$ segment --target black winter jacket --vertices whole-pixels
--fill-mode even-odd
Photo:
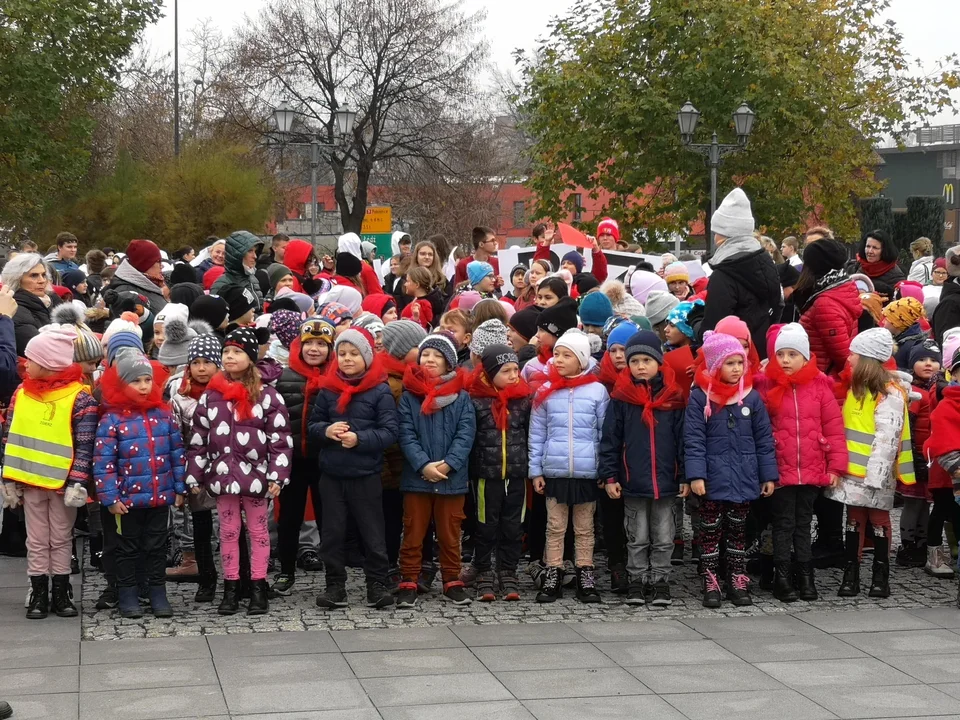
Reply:
[[[931,323],[935,339],[938,345],[942,347],[944,333],[954,327],[960,327],[960,278],[952,278],[943,285],[939,302],[933,314]],[[946,365],[951,359],[944,358]],[[19,350],[19,334],[18,336],[18,352]]]
[[[39,333],[40,328],[51,323],[50,309],[44,305],[40,298],[22,289],[18,289],[14,294],[14,298],[18,304],[18,308],[13,317],[13,321],[17,355],[23,357],[27,343]]]
[[[892,300],[894,296],[895,288],[898,283],[907,279],[902,269],[897,264],[893,268],[877,278],[871,278],[876,293],[886,296],[888,302]],[[847,264],[846,268],[849,274],[855,274],[864,273],[859,261],[855,259]]]
[[[305,434],[306,428],[304,410],[306,378],[291,368],[284,368],[275,388],[281,395],[286,405],[291,425],[291,433],[293,440],[293,454],[294,460],[300,460],[304,457],[316,459],[318,446],[314,443],[308,442],[306,457],[303,452],[303,440],[307,438]]]
[[[354,395],[344,414],[339,413],[336,408],[339,394],[327,389],[322,390],[317,394],[311,413],[308,427],[310,443],[319,448],[319,466],[322,472],[341,477],[363,477],[382,474],[384,450],[398,440],[399,428],[396,404],[388,384],[384,382],[371,389]],[[338,442],[325,437],[328,425],[339,421],[348,422],[351,431],[358,435],[358,445],[347,450]]]
[[[476,417],[476,433],[470,457],[470,476],[472,480],[482,479],[487,480],[524,479],[528,478],[528,447],[527,443],[531,405],[531,398],[519,398],[508,401],[508,418],[507,429],[503,431],[498,429],[492,413],[493,399],[484,397],[472,398]]]

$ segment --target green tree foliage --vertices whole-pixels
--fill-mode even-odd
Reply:
[[[568,15],[551,26],[551,35],[523,65],[523,86],[517,100],[533,142],[530,186],[538,198],[540,216],[556,217],[579,185],[606,199],[606,210],[630,225],[659,229],[682,229],[706,207],[703,159],[682,148],[675,114],[688,99],[703,113],[697,141],[707,141],[715,128],[722,142],[734,140],[731,115],[741,101],[747,101],[758,117],[747,151],[727,158],[720,170],[720,195],[738,183],[749,194],[761,224],[774,233],[805,227],[809,217],[828,223],[852,238],[858,231],[856,198],[876,195],[873,146],[881,136],[896,134],[951,105],[949,91],[958,86],[957,57],[945,58],[934,77],[913,73],[896,27],[880,20],[889,0],[578,0]],[[651,187],[655,195],[639,193]]]
[[[906,199],[907,214],[910,242],[920,237],[927,237],[932,241],[934,249],[934,255],[939,256],[943,250],[943,243],[945,216],[945,199],[941,196],[911,196]]]
[[[243,149],[235,147],[221,147],[195,143],[186,145],[179,160],[172,158],[155,165],[135,161],[126,153],[120,155],[114,172],[67,206],[47,216],[40,225],[37,237],[53,237],[57,231],[65,229],[75,233],[85,246],[102,246],[124,247],[132,238],[148,238],[170,250],[188,244],[195,244],[209,235],[223,236],[239,228],[260,233],[272,214],[277,192],[271,177],[256,158],[248,158]]]
[[[91,105],[109,99],[115,90],[120,66],[145,26],[160,17],[161,0],[4,0],[0,5],[0,224],[19,231],[29,226],[43,211],[46,203],[77,186],[88,168],[88,146],[93,126],[89,110]]]

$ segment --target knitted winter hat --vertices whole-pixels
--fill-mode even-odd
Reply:
[[[189,344],[187,354],[187,365],[198,359],[205,359],[215,364],[218,368],[222,366],[222,355],[223,347],[219,337],[213,334],[202,334],[194,338]]]
[[[951,278],[960,277],[960,245],[948,249],[945,254],[945,263],[948,274]]]
[[[647,297],[645,306],[646,316],[652,325],[655,326],[666,321],[669,314],[680,302],[679,299],[667,291],[656,290],[649,293]]]
[[[631,293],[636,300],[645,305],[649,305],[648,298],[654,291],[662,291],[669,294],[669,289],[665,281],[658,274],[645,270],[635,270],[632,275],[630,281],[630,287]],[[650,312],[649,307],[647,309],[648,317]]]
[[[457,303],[456,308],[468,313],[472,312],[475,307],[483,298],[478,291],[468,290],[463,292],[453,300]],[[451,304],[451,309],[453,309],[453,301]]]
[[[917,344],[910,350],[908,368],[912,371],[914,364],[925,359],[931,359],[942,364],[942,357],[940,349],[933,340],[928,340]]]
[[[347,343],[355,347],[359,352],[364,362],[365,367],[369,368],[373,361],[375,340],[370,333],[365,329],[357,327],[350,327],[339,335],[333,344],[335,353],[341,344]]]
[[[158,324],[165,324],[171,320],[176,319],[181,319],[185,325],[189,318],[189,308],[185,305],[170,302],[166,305],[155,315],[154,322],[154,327]]]
[[[132,348],[143,354],[144,350],[143,344],[140,336],[131,331],[126,330],[122,330],[113,334],[107,342],[105,349],[108,366],[113,364],[119,351],[123,348]]]
[[[361,312],[362,308],[363,297],[359,290],[349,285],[335,285],[326,293],[319,298],[320,303],[326,303],[333,302],[338,303],[348,308],[352,316],[355,317]]]
[[[537,323],[541,311],[539,307],[533,306],[516,312],[513,316],[509,318],[509,325],[514,331],[526,340],[531,338],[537,333]]]
[[[228,318],[229,312],[229,307],[224,299],[218,296],[209,296],[205,295],[196,299],[190,306],[190,319],[197,319],[205,321],[215,330],[219,329]]]
[[[451,333],[440,330],[426,336],[419,344],[418,363],[420,362],[424,350],[430,348],[439,351],[444,357],[446,361],[448,371],[452,370],[457,367],[457,356],[456,341],[454,337]]]
[[[153,367],[147,357],[141,353],[129,351],[123,351],[117,358],[116,367],[118,376],[121,381],[128,385],[144,375],[153,378]]]
[[[479,261],[473,261],[467,264],[467,273],[471,286],[477,286],[482,280],[488,276],[494,276],[494,271],[493,267],[490,263]]]
[[[278,284],[284,277],[293,275],[291,270],[283,264],[277,263],[273,263],[268,266],[267,271],[268,280],[271,288],[275,290]]]
[[[298,314],[288,310],[280,310],[272,313],[269,322],[269,328],[272,333],[276,335],[277,339],[288,350],[291,344],[298,336],[301,323],[301,318]]]
[[[775,352],[786,349],[793,349],[802,355],[806,360],[810,360],[810,347],[808,335],[800,323],[790,323],[783,326],[780,330],[775,343],[774,350]]]
[[[898,283],[895,287],[895,299],[908,298],[913,298],[922,304],[924,301],[923,285],[919,282],[906,280]]]
[[[228,315],[231,322],[238,320],[250,311],[257,309],[257,302],[252,290],[248,287],[244,287],[237,285],[228,285],[221,291],[220,296],[227,302],[229,310]]]
[[[301,343],[311,340],[321,340],[332,347],[336,333],[335,328],[332,324],[325,320],[320,318],[309,318],[301,323],[299,327],[299,336]]]
[[[711,218],[711,228],[712,232],[729,238],[734,237],[750,235],[754,232],[755,223],[751,208],[750,202],[743,190],[735,187],[724,199]]]
[[[517,355],[506,343],[489,345],[484,349],[481,359],[483,369],[488,379],[491,383],[503,366],[509,363],[515,363],[519,365],[519,360]]]
[[[923,305],[919,301],[911,297],[905,297],[890,303],[884,308],[883,313],[884,318],[898,328],[908,328],[919,321],[924,316]]]
[[[142,337],[142,330],[137,323],[120,318],[116,318],[107,327],[101,337],[101,343],[104,348],[113,335],[121,331],[125,331],[133,333],[139,337]]]
[[[490,345],[507,345],[507,328],[499,319],[490,319],[480,324],[473,332],[469,348],[472,353],[482,356],[486,347]]]
[[[933,262],[932,269],[942,269],[946,271],[947,267],[946,258],[936,258]]]
[[[580,317],[584,325],[588,325],[602,327],[613,314],[613,308],[612,304],[607,296],[601,292],[593,292],[582,298],[580,305]]]
[[[510,300],[504,298],[499,300],[500,305],[502,306],[507,317],[508,322],[511,317],[516,313],[516,309],[514,305]]]
[[[590,340],[586,333],[578,329],[574,328],[564,332],[554,345],[554,352],[558,348],[562,347],[567,349],[574,353],[580,364],[581,372],[586,371],[590,365],[591,353]]]
[[[417,323],[409,320],[398,320],[385,325],[383,332],[383,341],[384,349],[393,357],[402,361],[411,350],[418,347],[420,342],[427,336],[425,329]]]
[[[214,265],[207,270],[203,275],[202,280],[202,285],[205,290],[209,292],[218,279],[225,274],[226,270],[225,266],[220,266]]]
[[[616,221],[610,218],[605,218],[598,224],[597,231],[597,235],[598,237],[608,232],[614,237],[615,241],[619,242],[620,238],[620,232],[618,224]]]
[[[27,343],[24,353],[25,357],[46,369],[56,372],[64,371],[73,363],[74,349],[74,342],[77,337],[77,331],[75,327],[68,325],[49,324],[40,328],[39,333]]]
[[[321,304],[318,308],[318,316],[330,322],[334,327],[338,327],[345,322],[353,320],[353,313],[345,306],[337,302],[328,302]]]
[[[628,321],[623,321],[611,331],[607,337],[607,346],[608,350],[613,347],[618,346],[626,347],[629,340],[636,334],[640,332],[640,328],[635,324]]]
[[[174,367],[186,364],[189,350],[190,343],[197,337],[198,333],[192,328],[187,325],[187,319],[176,317],[166,322],[164,328],[165,339],[156,359],[165,367]]]
[[[126,258],[129,264],[141,273],[145,273],[153,266],[161,261],[161,256],[159,248],[151,240],[137,239],[131,241],[127,247],[126,252]]]
[[[693,310],[695,303],[686,301],[678,304],[667,316],[667,322],[675,327],[691,340],[695,337],[696,333],[694,329],[688,322],[689,313]]]
[[[650,357],[656,360],[658,364],[662,364],[663,360],[663,356],[662,349],[659,337],[654,331],[642,330],[631,336],[627,342],[625,353],[628,364],[631,356],[642,354]]]
[[[731,315],[721,319],[714,328],[715,332],[726,334],[748,343],[752,342],[752,336],[748,325],[738,317]]]
[[[354,320],[351,327],[361,328],[367,330],[374,338],[383,331],[385,325],[381,319],[373,313],[363,312]]]
[[[541,310],[537,319],[537,327],[556,337],[560,337],[569,330],[577,327],[577,309],[576,302],[568,297],[564,297],[554,306]]]
[[[77,286],[87,281],[86,274],[78,269],[76,270],[70,270],[61,274],[61,282],[63,286],[68,288],[72,293],[77,294]]]
[[[94,362],[98,363],[103,359],[104,355],[103,349],[99,339],[90,331],[83,328],[77,328],[77,337],[74,343],[74,348],[73,361],[78,363],[85,362]]]
[[[746,361],[746,352],[738,340],[729,335],[708,331],[704,335],[704,342],[702,349],[707,369],[711,376],[715,375],[728,358],[739,355]]]
[[[894,347],[893,338],[889,330],[882,328],[872,328],[857,335],[850,343],[849,352],[877,360],[883,364],[891,358]]]
[[[362,271],[362,260],[356,256],[348,252],[341,252],[336,254],[336,274],[345,277],[354,277],[360,275]]]
[[[839,241],[824,238],[808,245],[803,252],[803,261],[804,267],[809,269],[813,273],[814,277],[819,279],[832,270],[841,270],[848,260],[846,247]]]
[[[576,273],[581,273],[583,270],[583,258],[580,253],[574,250],[567,253],[561,258],[561,267],[564,262],[568,262],[574,265],[576,269]]]
[[[259,340],[256,332],[253,328],[245,327],[238,327],[227,334],[224,344],[224,348],[229,347],[235,347],[239,348],[248,355],[252,363],[257,363],[259,352]]]
[[[314,308],[314,300],[308,295],[294,291],[290,287],[285,287],[275,294],[275,299],[290,298],[302,313],[306,313]]]
[[[675,281],[683,281],[689,283],[690,281],[690,276],[689,269],[682,262],[672,262],[664,268],[663,278],[668,284]]]
[[[197,280],[196,269],[188,263],[184,262],[175,263],[170,275],[169,284],[171,291],[178,285],[191,284],[195,284]]]

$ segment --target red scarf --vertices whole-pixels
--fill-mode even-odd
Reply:
[[[599,381],[598,375],[588,371],[573,377],[567,377],[561,376],[554,364],[549,364],[546,376],[546,382],[536,390],[533,403],[535,408],[543,404],[549,396],[555,392],[566,389],[572,389]]]
[[[744,373],[737,385],[731,385],[721,381],[719,377],[720,370],[713,376],[709,375],[706,367],[702,366],[697,371],[695,378],[696,384],[708,395],[704,410],[704,416],[708,419],[712,416],[712,404],[723,407],[730,403],[736,397],[739,405],[752,387],[752,381],[749,367],[744,367]]]
[[[430,415],[440,409],[436,403],[438,397],[458,394],[464,387],[464,374],[461,368],[456,368],[454,378],[442,383],[440,378],[432,375],[423,370],[420,365],[411,365],[406,368],[403,379],[404,388],[419,397],[423,398],[421,405],[421,412],[425,415]]]
[[[234,403],[235,411],[241,420],[246,420],[252,417],[252,403],[247,390],[242,383],[230,379],[223,372],[219,372],[208,382],[208,389],[220,393],[226,401]]]
[[[521,378],[514,384],[499,390],[488,381],[481,365],[469,376],[468,391],[472,397],[481,398],[492,398],[493,402],[491,407],[494,420],[498,429],[502,431],[507,429],[508,417],[508,405],[511,400],[529,397],[531,393],[529,385]]]
[[[308,408],[311,398],[322,388],[322,379],[325,373],[327,362],[322,365],[314,367],[307,364],[301,356],[302,346],[300,338],[295,338],[291,344],[289,355],[289,368],[306,378],[306,384],[304,390],[304,406]]]
[[[543,346],[538,347],[537,357],[540,362],[545,366],[546,366],[548,362],[553,356],[553,349],[548,349]]]
[[[181,380],[178,390],[179,394],[193,399],[198,401],[207,388],[207,384],[202,384],[191,378],[188,366]]]
[[[625,368],[618,376],[611,397],[631,404],[643,407],[642,418],[648,428],[653,428],[655,424],[654,410],[676,410],[684,407],[682,390],[677,383],[674,370],[669,365],[662,365],[661,370],[664,386],[656,398],[651,398],[649,383],[635,382],[629,368]]]
[[[40,379],[35,379],[26,374],[21,384],[24,390],[29,396],[42,400],[43,394],[61,389],[74,382],[81,382],[83,376],[82,369],[79,364],[73,363],[66,369],[46,378]]]
[[[385,371],[391,376],[403,377],[408,366],[406,362],[396,358],[387,352],[383,351],[378,354]]]
[[[766,403],[771,415],[775,415],[779,412],[785,393],[790,389],[799,385],[804,385],[815,379],[819,373],[815,354],[811,353],[811,357],[805,366],[792,375],[787,375],[775,357],[770,359],[765,369],[764,374],[773,384],[766,394]]]
[[[353,397],[358,394],[369,390],[386,381],[387,375],[381,363],[380,358],[375,356],[373,362],[363,375],[358,378],[351,378],[344,375],[340,372],[336,359],[331,362],[328,372],[323,374],[320,387],[340,395],[335,409],[338,413],[344,414]]]
[[[857,254],[857,261],[863,273],[872,279],[880,277],[893,269],[897,264],[896,260],[886,262],[882,261],[873,262],[869,262]]]
[[[621,372],[617,370],[608,351],[603,354],[599,367],[599,381],[605,385],[608,390],[614,387],[618,382]]]
[[[125,383],[120,379],[115,365],[108,368],[104,373],[100,381],[101,397],[101,410],[109,410],[121,412],[127,412],[134,410],[145,412],[151,409],[164,407],[163,392],[169,375],[157,361],[151,361],[154,381],[150,393],[145,397],[134,391],[129,384]]]

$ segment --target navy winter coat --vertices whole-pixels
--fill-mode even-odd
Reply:
[[[453,403],[429,415],[421,413],[422,398],[408,391],[404,391],[399,404],[400,445],[404,458],[400,491],[448,495],[466,494],[468,487],[469,459],[476,429],[476,417],[473,403],[466,391],[460,391]],[[422,477],[421,470],[427,463],[444,461],[452,468],[446,481],[432,483]]]
[[[642,419],[643,406],[611,398],[604,420],[599,453],[599,478],[604,481],[614,479],[620,484],[623,496],[628,497],[661,499],[678,495],[680,483],[685,482],[684,469],[684,410],[682,406],[675,410],[654,410],[655,425],[651,430]],[[655,469],[651,460],[652,455],[655,459]]]
[[[759,392],[750,390],[741,404],[734,403],[723,407],[713,404],[711,417],[707,420],[703,415],[707,399],[703,390],[696,386],[691,393],[684,420],[684,461],[687,483],[699,478],[706,480],[706,500],[739,503],[749,502],[759,498],[762,484],[775,481],[779,478],[771,423]]]
[[[319,465],[321,472],[339,477],[356,478],[382,474],[384,450],[397,441],[398,427],[396,405],[388,384],[384,381],[370,389],[353,396],[344,413],[339,413],[336,407],[340,394],[325,388],[317,393],[308,424],[309,445],[319,448]],[[351,431],[357,434],[358,444],[351,449],[344,448],[340,442],[329,438],[325,434],[329,425],[342,421],[348,423]]]

